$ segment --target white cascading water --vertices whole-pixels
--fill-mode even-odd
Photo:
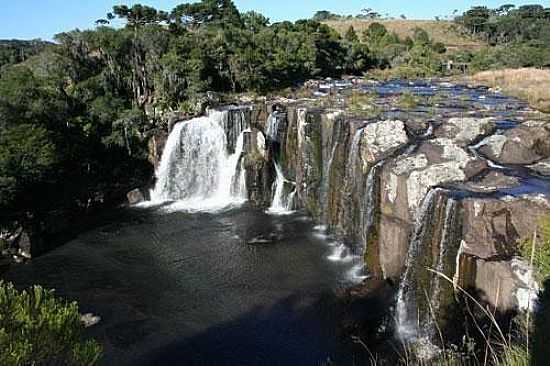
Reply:
[[[376,190],[376,180],[378,172],[383,166],[386,160],[381,160],[371,168],[368,174],[365,185],[365,203],[361,213],[362,240],[364,244],[363,251],[363,255],[367,254],[367,245],[374,223],[375,216],[376,194],[378,193]]]
[[[243,123],[238,123],[237,141],[228,141],[226,127],[229,115],[229,111],[210,111],[207,116],[201,117],[178,123],[170,134],[163,152],[160,165],[156,173],[157,182],[151,194],[152,201],[160,202],[167,201],[180,201],[178,206],[191,209],[204,209],[224,207],[230,204],[243,202],[247,195],[244,179],[244,170],[239,166],[243,149]],[[234,143],[235,151],[230,154],[228,147],[229,142]]]
[[[410,243],[405,264],[406,268],[400,283],[397,297],[396,314],[396,326],[398,335],[404,340],[414,340],[419,336],[418,331],[419,327],[416,309],[415,293],[414,288],[415,288],[413,272],[414,261],[418,259],[418,252],[425,238],[426,229],[429,227],[430,223],[428,222],[437,194],[440,189],[431,189],[427,194],[424,199],[421,206],[417,212],[417,216],[413,236]]]
[[[267,120],[267,124],[266,135],[271,141],[278,141],[278,136],[279,120],[274,112],[269,115]]]
[[[356,131],[353,137],[349,155],[346,169],[346,173],[349,180],[350,178],[354,184],[355,182],[357,162],[359,153],[360,144],[364,129],[362,128]]]
[[[275,214],[289,214],[293,212],[293,208],[294,198],[296,190],[295,189],[287,195],[285,189],[285,184],[293,184],[286,179],[281,168],[277,162],[274,162],[276,173],[276,180],[274,184],[275,186],[272,202],[268,212]]]

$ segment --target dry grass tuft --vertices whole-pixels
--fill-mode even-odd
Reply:
[[[474,83],[486,85],[495,88],[499,88],[505,93],[528,101],[530,105],[534,108],[544,112],[550,112],[550,70],[546,69],[524,68],[519,69],[507,69],[481,72],[472,76],[469,80]]]

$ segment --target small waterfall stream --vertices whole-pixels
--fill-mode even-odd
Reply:
[[[376,196],[378,192],[377,187],[377,176],[379,171],[383,166],[386,160],[382,160],[371,168],[368,174],[365,185],[365,203],[361,213],[361,225],[362,239],[364,244],[363,251],[364,256],[368,250],[367,246],[375,221],[375,210],[378,204]]]
[[[433,210],[437,194],[441,189],[431,189],[425,197],[420,208],[417,212],[417,218],[415,223],[414,232],[410,243],[405,264],[405,271],[401,279],[397,297],[396,314],[396,325],[397,331],[400,337],[405,340],[413,340],[419,336],[418,327],[419,329],[416,301],[416,293],[417,287],[415,282],[416,272],[414,261],[418,260],[418,255],[421,247],[429,231],[431,214]]]
[[[458,210],[459,206],[457,201],[451,198],[447,198],[445,205],[445,214],[439,247],[439,251],[437,261],[435,264],[435,270],[439,273],[443,273],[445,269],[445,258],[449,249],[450,242],[453,238],[453,229],[457,226]],[[431,307],[437,317],[441,300],[440,297],[443,278],[437,275],[433,275],[433,280],[431,285],[430,296]],[[429,326],[427,330],[430,332],[435,332],[435,320],[433,316],[429,316],[428,319]]]
[[[284,176],[282,169],[278,163],[274,162],[276,173],[276,180],[273,187],[275,187],[272,202],[270,207],[268,210],[269,213],[278,214],[288,214],[293,212],[294,198],[296,191],[295,187],[289,194],[285,186],[292,185],[295,184],[287,180]]]
[[[346,174],[349,180],[350,178],[354,184],[356,179],[357,163],[361,139],[363,135],[363,128],[360,128],[355,132],[350,149],[348,160],[346,167]]]
[[[267,122],[266,137],[270,139],[272,141],[278,142],[279,140],[279,119],[275,111],[268,116]]]
[[[397,327],[399,336],[406,341],[420,339],[427,345],[436,334],[436,319],[441,309],[441,293],[444,280],[438,275],[434,273],[423,273],[419,271],[428,271],[428,268],[432,268],[439,273],[444,273],[445,269],[446,258],[456,245],[456,232],[458,227],[459,213],[460,206],[458,201],[443,194],[444,190],[440,188],[431,190],[426,196],[419,210],[414,232],[409,248],[406,261],[406,269],[400,284],[397,302]],[[426,278],[423,283],[419,278]]]
[[[246,199],[247,194],[244,179],[244,171],[240,166],[243,149],[243,132],[247,126],[243,114],[233,122],[231,118],[230,111],[210,111],[207,116],[196,118],[178,123],[174,128],[167,141],[156,176],[157,182],[151,196],[153,201],[183,201],[183,207],[194,208],[222,207],[232,203],[241,202]]]

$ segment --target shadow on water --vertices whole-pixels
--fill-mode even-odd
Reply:
[[[382,300],[391,298],[387,287],[381,286],[366,296],[352,296],[348,293],[344,294],[324,293],[316,298],[304,300],[303,294],[292,294],[269,307],[257,306],[250,311],[233,320],[212,326],[201,333],[156,349],[135,363],[139,365],[362,365],[368,364],[368,354],[364,348],[352,340],[355,334],[374,335],[386,320],[388,305]],[[368,346],[377,347],[376,343],[371,342]]]

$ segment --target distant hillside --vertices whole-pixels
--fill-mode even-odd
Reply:
[[[39,53],[52,43],[40,40],[0,40],[0,68],[6,65],[19,63],[25,61],[30,57]]]
[[[476,49],[484,45],[478,40],[474,39],[463,32],[460,26],[450,21],[412,20],[372,20],[350,19],[344,20],[332,20],[324,21],[324,23],[336,29],[340,34],[344,34],[352,25],[359,36],[371,23],[376,22],[383,24],[389,31],[393,31],[402,38],[413,35],[413,30],[417,27],[424,28],[435,42],[442,42],[449,50],[468,49]]]

